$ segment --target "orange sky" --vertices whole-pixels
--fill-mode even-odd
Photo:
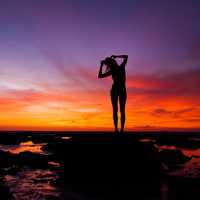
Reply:
[[[79,88],[71,90],[67,85],[59,90],[57,90],[41,84],[37,86],[41,89],[18,89],[24,85],[15,80],[13,83],[17,89],[10,88],[4,89],[3,94],[0,98],[0,129],[5,130],[112,130],[113,125],[112,120],[112,109],[109,94],[109,90],[112,80],[98,80],[94,71],[94,78],[88,75],[89,79],[83,90]],[[157,74],[146,75],[142,74],[132,75],[127,75],[127,86],[128,96],[126,108],[127,117],[126,126],[127,130],[153,130],[176,128],[189,129],[199,129],[200,113],[199,93],[198,95],[190,85],[195,84],[199,81],[196,70],[191,72],[180,73],[176,75],[172,74],[166,74],[161,76]],[[99,87],[87,87],[88,82]],[[187,78],[189,73],[191,78]]]

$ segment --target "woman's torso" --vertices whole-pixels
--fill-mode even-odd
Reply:
[[[125,67],[121,66],[117,66],[112,72],[112,76],[113,82],[112,89],[115,88],[113,89],[118,89],[125,88],[126,78]]]

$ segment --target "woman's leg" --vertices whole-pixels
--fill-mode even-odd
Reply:
[[[115,132],[118,132],[118,96],[116,92],[112,90],[111,91],[111,99],[113,111],[113,119],[115,128]]]
[[[122,89],[124,90],[120,93],[119,98],[120,107],[121,117],[121,132],[124,132],[125,118],[126,118],[125,113],[126,97],[127,99],[126,89]]]

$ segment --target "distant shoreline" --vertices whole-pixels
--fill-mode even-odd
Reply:
[[[34,131],[24,130],[20,131],[16,130],[18,131],[0,131],[0,135],[5,135],[3,134],[10,135],[16,134],[23,135],[33,135],[37,134],[46,135],[64,135],[68,136],[87,135],[116,135],[116,133],[111,131],[70,131]],[[196,137],[200,137],[200,131],[128,131],[122,134],[127,135],[134,136],[147,137],[154,137],[163,135],[168,136],[177,136]]]

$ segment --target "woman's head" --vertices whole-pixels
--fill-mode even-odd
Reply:
[[[112,57],[107,57],[104,61],[104,62],[108,67],[108,68],[112,69],[117,66],[118,66],[118,65],[115,59],[111,58]]]

